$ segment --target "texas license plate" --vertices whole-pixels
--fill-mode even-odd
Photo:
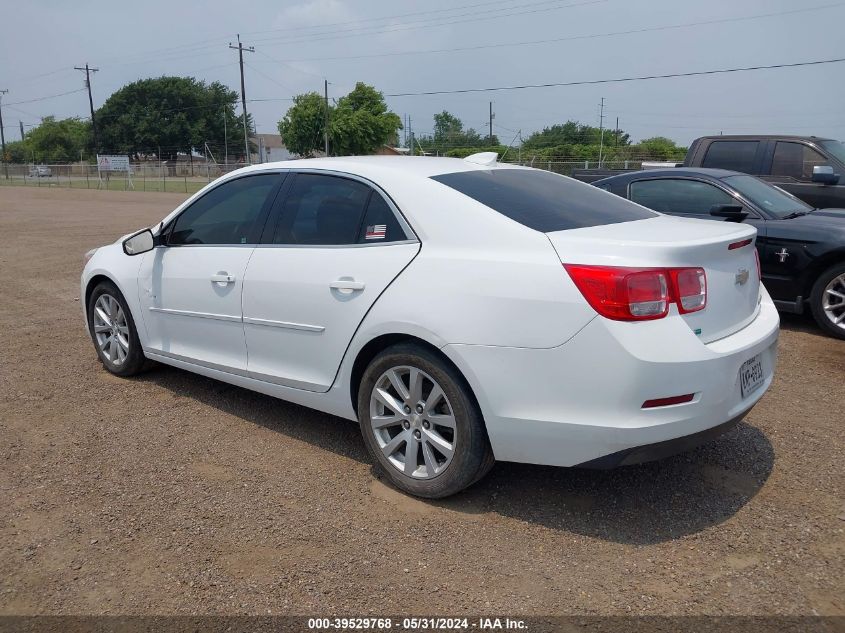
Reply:
[[[741,386],[741,391],[743,399],[763,386],[764,380],[761,355],[759,354],[744,362],[740,369],[739,374]]]

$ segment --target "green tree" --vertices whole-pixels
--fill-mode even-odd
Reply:
[[[673,141],[666,137],[658,136],[642,140],[639,144],[640,154],[645,157],[653,159],[658,159],[667,161],[674,160],[682,160],[686,153],[686,148],[680,147]]]
[[[463,150],[469,148],[478,148],[490,146],[491,142],[488,136],[483,136],[473,128],[464,130],[462,120],[446,111],[434,115],[434,131],[432,136],[423,135],[416,138],[418,143],[426,152],[435,152],[441,154],[448,154],[453,151],[463,155],[468,155],[474,152],[464,152]],[[498,147],[499,141],[495,134],[491,144]]]
[[[312,157],[316,152],[324,149],[325,115],[325,102],[322,96],[315,92],[311,92],[294,96],[292,105],[278,125],[279,132],[287,149],[293,153],[305,157]]]
[[[111,95],[96,113],[99,137],[99,153],[127,153],[135,156],[161,153],[162,158],[173,159],[179,153],[190,154],[193,150],[202,151],[207,143],[217,159],[225,152],[224,137],[228,142],[229,154],[242,156],[244,152],[243,118],[234,114],[238,94],[217,81],[209,84],[190,77],[165,77],[140,80],[126,85]],[[251,118],[247,125],[252,128]]]
[[[91,136],[91,127],[90,122],[75,118],[56,120],[54,116],[43,117],[41,124],[26,133],[24,140],[7,146],[13,162],[66,163],[78,161],[82,153],[88,153]]]
[[[358,82],[353,90],[347,95],[339,99],[330,119],[330,151],[336,155],[361,155],[370,154],[383,145],[397,143],[398,130],[403,129],[400,117],[389,110],[382,94],[371,86]]]

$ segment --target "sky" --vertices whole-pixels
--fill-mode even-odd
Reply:
[[[88,117],[89,108],[79,65],[100,68],[91,78],[95,109],[122,85],[143,78],[173,74],[220,82],[240,91],[237,52],[228,47],[238,36],[256,52],[245,54],[246,103],[260,133],[274,133],[294,94],[323,90],[323,79],[329,80],[329,98],[339,98],[362,80],[388,95],[547,83],[577,82],[844,58],[845,0],[453,0],[288,0],[95,2],[91,1],[30,0],[15,4],[13,16],[7,9],[0,31],[0,84],[6,140],[19,140],[19,121],[30,127],[47,115]],[[606,127],[618,125],[636,141],[661,134],[683,145],[704,134],[759,133],[796,134],[845,138],[845,62],[812,66],[628,82],[439,95],[385,96],[389,107],[404,119],[409,115],[415,134],[431,134],[434,114],[447,110],[486,135],[490,100],[494,111],[494,132],[503,143],[570,119],[598,126],[602,97]]]

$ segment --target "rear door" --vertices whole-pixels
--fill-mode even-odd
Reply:
[[[167,232],[165,245],[158,246],[143,256],[139,273],[139,293],[143,321],[147,331],[148,349],[169,357],[235,373],[246,374],[246,350],[242,323],[241,298],[245,271],[270,209],[270,202],[283,177],[279,172],[247,176],[227,181],[207,192],[179,214]]]
[[[387,196],[371,184],[351,176],[329,172],[309,171],[295,174],[286,192],[277,201],[262,244],[256,248],[246,272],[243,297],[243,319],[248,355],[248,374],[254,378],[306,390],[323,392],[330,388],[347,347],[364,316],[379,296],[419,251],[420,245],[401,215]]]

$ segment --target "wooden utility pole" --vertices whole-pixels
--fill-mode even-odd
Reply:
[[[327,80],[324,80],[324,146],[325,156],[329,157],[329,107],[327,87],[328,83]]]
[[[90,114],[92,125],[92,129],[95,155],[99,152],[98,136],[93,103],[92,92],[90,77],[90,73],[99,71],[99,68],[90,68],[88,64],[83,67],[73,67],[77,70],[85,72],[85,84],[87,88],[89,100]]]
[[[8,93],[8,89],[4,89],[0,91],[0,160],[2,161],[4,170],[5,178],[7,180],[9,179],[8,168],[8,164],[6,159],[5,140],[2,116],[2,95]]]
[[[241,80],[241,91],[243,114],[243,125],[245,140],[245,165],[251,164],[249,150],[249,141],[246,100],[245,89],[243,53],[245,49],[248,52],[255,52],[254,47],[246,47],[241,43],[239,35],[237,35],[238,45],[235,46],[230,43],[228,47],[239,51],[240,78]]]
[[[494,116],[492,106],[492,100],[489,104],[489,140],[491,147],[493,144],[493,120]]]

